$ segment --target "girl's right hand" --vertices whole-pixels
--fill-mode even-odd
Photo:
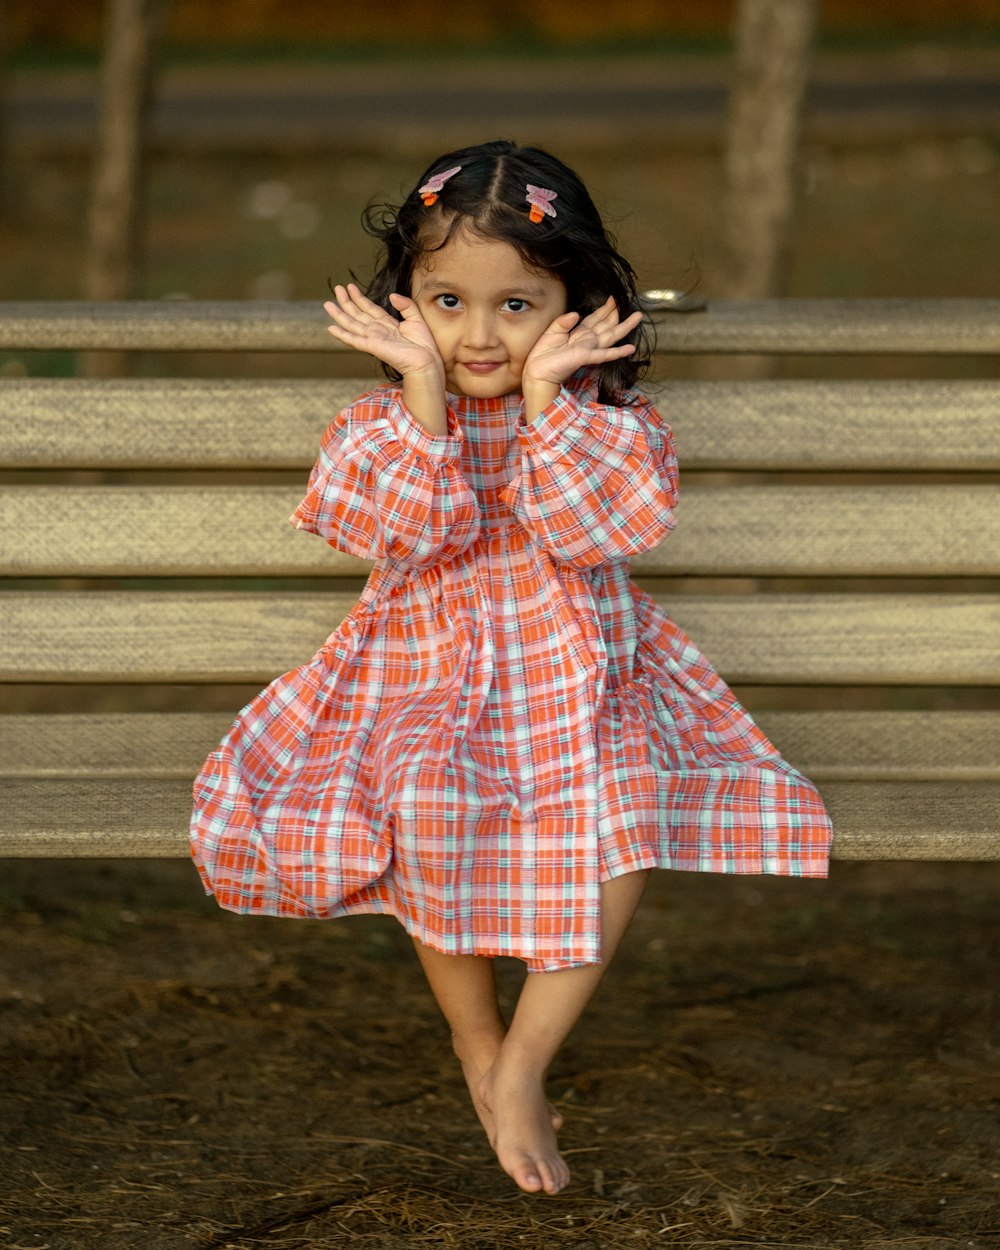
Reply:
[[[329,333],[354,349],[369,353],[396,370],[404,377],[416,374],[439,376],[443,385],[445,375],[443,362],[432,335],[413,301],[407,297],[396,293],[390,294],[389,300],[402,316],[401,322],[365,296],[356,284],[350,283],[345,287],[337,284],[334,289],[336,300],[327,301],[323,306],[333,322],[328,328]]]

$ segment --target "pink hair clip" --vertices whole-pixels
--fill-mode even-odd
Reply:
[[[446,171],[433,175],[418,191],[422,198],[425,206],[432,206],[436,201],[446,182],[461,170],[462,166],[456,166]]]
[[[537,223],[542,221],[544,215],[556,217],[556,211],[552,206],[552,201],[558,197],[556,192],[548,189],[535,186],[531,184],[526,184],[527,190],[526,201],[531,205],[530,220]]]

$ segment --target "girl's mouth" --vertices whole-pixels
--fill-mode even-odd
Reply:
[[[487,374],[501,367],[502,362],[498,361],[472,361],[462,363],[462,367],[474,374]]]

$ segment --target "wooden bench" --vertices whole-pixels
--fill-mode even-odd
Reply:
[[[678,529],[659,549],[635,562],[635,571],[734,684],[752,694],[759,722],[790,759],[817,781],[835,818],[835,857],[857,859],[1000,858],[1000,380],[993,378],[866,380],[856,376],[775,380],[670,380],[672,354],[782,353],[849,362],[866,354],[976,357],[1000,352],[1000,301],[830,301],[711,303],[703,313],[659,316],[659,402],[677,432],[683,475]],[[0,662],[6,713],[0,717],[0,847],[6,856],[185,856],[191,777],[241,705],[245,691],[308,659],[356,597],[366,567],[287,525],[327,421],[368,382],[334,377],[101,379],[0,377],[0,444],[3,599]],[[323,353],[321,374],[336,352],[319,306],[239,304],[0,304],[0,351],[132,349],[145,351]],[[74,711],[42,708],[46,684],[121,693],[121,711],[73,698]],[[187,691],[181,710],[129,711],[128,693],[159,686]],[[238,683],[223,711],[199,711],[191,689]]]

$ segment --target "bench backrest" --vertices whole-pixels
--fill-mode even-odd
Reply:
[[[848,361],[863,354],[925,357],[990,357],[1000,351],[1000,301],[823,301],[710,304],[705,312],[658,318],[659,380],[651,388],[677,435],[683,477],[678,529],[660,548],[635,562],[635,576],[695,638],[732,684],[755,689],[762,723],[788,755],[832,794],[850,782],[838,844],[840,854],[893,854],[932,801],[945,805],[957,784],[982,820],[966,854],[980,853],[1000,796],[1000,701],[924,712],[928,689],[997,690],[1000,678],[1000,385],[988,360],[980,376],[895,379],[671,380],[670,355],[772,353]],[[1,599],[0,682],[110,687],[263,683],[309,657],[354,600],[367,567],[287,525],[326,423],[371,379],[295,378],[8,378],[0,379],[0,571],[11,587]],[[123,305],[0,305],[0,350],[100,350],[335,353],[315,305],[138,304]],[[147,718],[99,717],[84,734],[56,715],[0,717],[0,766],[7,777],[190,776],[230,715],[178,712],[147,730]],[[962,829],[947,830],[939,811],[926,853],[958,853]],[[794,703],[787,687],[822,688],[822,696]],[[915,797],[907,781],[938,783]],[[155,733],[156,761],[151,761],[146,732]]]

